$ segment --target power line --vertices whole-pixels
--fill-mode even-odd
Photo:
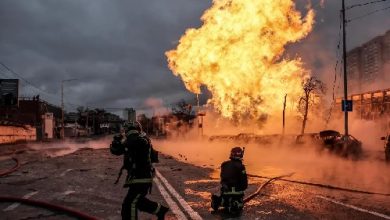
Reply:
[[[364,6],[372,4],[380,3],[388,1],[389,0],[374,0],[376,1],[366,2],[368,3],[363,3],[352,5],[348,7],[346,7],[346,10],[352,9],[352,8]]]
[[[14,71],[9,67],[3,63],[1,61],[0,64],[1,65],[5,68],[10,72],[17,76],[18,77],[31,86],[35,88],[44,93],[48,94],[50,94],[45,91],[36,86],[35,85],[24,78],[19,74]]]
[[[43,93],[42,95],[45,95],[54,99],[57,101],[59,100],[59,97],[56,96],[47,92],[48,91],[43,90],[36,86],[32,83],[13,70],[8,66],[1,62],[0,61],[0,65],[4,67],[8,72],[13,74],[19,78],[27,84],[25,88],[28,90],[28,87],[35,89]],[[28,91],[26,91],[30,94],[34,94],[34,92]]]
[[[384,8],[369,12],[369,13],[359,16],[352,18],[348,20],[346,20],[346,23],[348,23],[355,20],[363,18],[376,13],[379,12],[384,11],[390,9],[390,6],[389,6],[385,8]]]
[[[0,66],[0,72],[3,76],[7,78],[11,78],[12,76],[12,74],[11,74],[7,71],[6,70],[3,66]]]
[[[335,105],[335,97],[336,89],[337,78],[338,72],[341,73],[341,67],[343,66],[338,64],[342,64],[342,59],[340,62],[340,54],[341,40],[342,22],[342,15],[340,12],[339,17],[339,23],[338,40],[336,52],[336,62],[334,68],[334,76],[332,88],[332,103],[331,103],[328,115],[326,119],[326,124],[327,126],[332,116],[332,111]],[[337,88],[338,89],[339,89],[339,85]]]
[[[341,37],[342,23],[341,12],[339,15],[339,25],[338,40],[336,56],[337,60],[334,69],[334,74],[335,72],[334,78],[332,92],[333,102],[335,99],[335,88],[337,80],[337,71],[340,61],[339,62],[340,56],[340,51],[341,41]]]
[[[23,86],[25,87],[24,88],[29,95],[30,93],[30,96],[38,94],[39,95],[46,97],[49,100],[45,100],[48,101],[50,100],[58,103],[60,102],[60,98],[54,95],[37,88],[31,85],[27,84]],[[36,91],[39,90],[38,92]]]
[[[57,100],[58,102],[59,98],[59,97],[56,96],[42,89],[41,89],[26,79],[16,72],[6,65],[4,63],[0,62],[0,65],[4,67],[8,72],[13,74],[19,78],[31,87],[43,93],[43,95],[45,95],[49,96]]]
[[[85,107],[93,109],[97,109],[114,110],[123,110],[127,108],[128,107],[105,107],[92,105],[88,105]],[[64,102],[65,105],[76,107],[82,107],[85,105],[72,103],[66,102]],[[144,109],[143,107],[142,109]]]
[[[2,76],[7,79],[11,78],[15,78],[12,74],[10,70],[6,69],[2,64],[0,70],[0,76]],[[36,94],[36,92],[34,92],[30,89],[28,88],[35,88],[27,83],[25,86],[24,84],[25,91],[20,93],[23,94],[23,93],[27,96],[32,96]],[[49,95],[53,97],[55,96],[51,94],[42,94],[45,95]],[[7,72],[3,71],[6,70],[7,70]],[[17,77],[21,78],[19,76]],[[37,89],[36,87],[35,89]],[[22,83],[21,84],[22,86]]]
[[[28,94],[34,94],[27,88],[33,88],[38,90],[44,94],[41,95],[46,95],[52,97],[57,101],[59,101],[59,97],[58,97],[43,90],[36,86],[32,83],[26,79],[6,65],[4,63],[0,62],[0,65],[6,69],[8,71],[7,72],[11,73],[19,78],[27,84],[25,88],[26,88],[27,95]],[[114,107],[110,107],[104,108],[106,107],[92,106],[87,106],[96,109],[100,109],[115,110],[123,110],[127,108]],[[81,104],[77,104],[66,102],[64,103],[69,106],[77,107],[84,106]],[[4,77],[8,77],[6,73],[2,71],[0,71],[0,74],[6,76]],[[142,108],[139,110],[144,110],[147,108]]]
[[[4,77],[8,78],[8,77],[4,72],[0,71],[0,75],[2,75]]]
[[[56,96],[47,92],[48,91],[43,90],[36,86],[32,83],[26,79],[6,65],[4,63],[0,62],[0,65],[4,67],[8,72],[13,74],[15,75],[26,83],[28,87],[26,88],[30,87],[38,90],[42,92],[43,94],[41,95],[46,95],[52,97],[57,101],[59,101],[59,97]],[[125,107],[112,107],[92,106],[88,106],[86,107],[96,108],[94,109],[100,108],[98,109],[117,110],[123,110],[127,108]],[[77,104],[66,102],[64,103],[68,105],[68,106],[72,106],[76,107],[83,106],[82,104]],[[152,109],[152,107],[141,107],[136,109],[141,111],[144,110]],[[6,76],[4,72],[0,71],[4,76]],[[30,90],[29,92],[27,88],[27,90],[26,92],[30,94]]]

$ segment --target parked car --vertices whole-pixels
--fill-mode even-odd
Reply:
[[[319,131],[319,137],[324,147],[332,151],[335,150],[336,144],[338,142],[339,142],[342,136],[338,131],[330,130]]]
[[[344,157],[351,157],[355,159],[356,159],[361,156],[362,152],[362,142],[358,140],[354,137],[352,135],[344,136],[346,135],[341,135],[338,131],[330,130],[325,130],[320,132],[319,133],[319,137],[324,147],[328,149],[330,151]]]
[[[389,134],[385,137],[381,137],[381,141],[382,140],[386,141],[384,142],[385,154],[385,158],[387,162],[390,162],[390,134]]]

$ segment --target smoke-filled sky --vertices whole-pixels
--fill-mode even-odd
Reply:
[[[126,0],[111,1],[107,0],[70,0],[62,1],[40,0],[29,1],[15,0],[0,0],[0,62],[5,64],[32,84],[40,88],[39,90],[29,86],[23,81],[22,96],[30,96],[39,94],[46,100],[55,104],[60,104],[61,80],[77,78],[77,80],[65,83],[65,96],[66,106],[69,111],[79,105],[97,107],[128,107],[143,108],[148,98],[161,99],[164,105],[169,105],[181,99],[193,100],[195,96],[186,91],[180,79],[175,77],[167,67],[165,52],[176,47],[178,40],[187,28],[201,26],[200,18],[202,14],[211,4],[211,0],[148,0],[144,1]],[[289,47],[290,55],[299,54],[313,73],[330,82],[334,75],[333,69],[336,61],[336,47],[339,37],[339,10],[342,2],[338,0],[329,0],[324,2],[324,7],[320,7],[320,0],[313,0],[312,4],[317,13],[315,27],[312,33],[300,43]],[[348,48],[353,48],[390,29],[390,9],[350,22],[348,28]],[[349,10],[347,17],[352,18],[380,9],[390,7],[390,1]],[[16,77],[0,65],[0,78],[14,78]],[[369,2],[371,0],[346,0],[347,5]],[[301,9],[308,0],[298,0]]]

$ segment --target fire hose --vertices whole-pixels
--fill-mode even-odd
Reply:
[[[292,176],[295,173],[291,173],[289,174],[288,174],[271,178],[267,178],[269,179],[259,187],[255,192],[248,196],[249,197],[244,198],[244,203],[246,203],[248,202],[260,194],[263,188],[272,182],[278,180],[283,179],[283,178]],[[249,174],[248,174],[248,176],[254,176]]]
[[[8,197],[0,196],[0,202],[2,203],[15,202],[37,207],[44,208],[52,211],[59,212],[63,213],[76,218],[78,219],[89,220],[97,220],[97,218],[83,213],[75,210],[70,209],[66,207],[61,206],[45,202],[21,198],[13,197]],[[1,172],[0,173],[0,177],[3,176],[7,175],[14,172],[20,168],[21,166],[18,159],[13,157],[12,160],[15,161],[15,165],[11,169]]]
[[[16,171],[16,170],[20,168],[21,165],[20,164],[18,159],[13,157],[12,156],[12,160],[16,162],[15,163],[14,167],[11,168],[11,169],[1,172],[0,173],[0,177],[3,176],[4,176]]]
[[[287,182],[298,184],[307,185],[324,188],[335,190],[344,191],[355,193],[367,194],[376,195],[386,196],[390,196],[390,194],[388,193],[383,193],[366,191],[354,189],[346,188],[318,183],[307,182],[295,180],[286,179],[284,178],[285,176],[282,177],[277,179],[277,180]],[[269,179],[267,182],[271,180],[275,180],[276,179],[264,176],[249,174],[247,175],[250,177],[252,177],[265,179]]]
[[[0,196],[0,202],[4,203],[8,202],[12,203],[13,202],[21,203],[27,205],[43,208],[53,211],[63,213],[69,216],[84,220],[98,220],[98,218],[91,216],[90,216],[79,211],[75,210],[65,207],[45,202],[41,201],[26,199],[14,197],[6,197]]]

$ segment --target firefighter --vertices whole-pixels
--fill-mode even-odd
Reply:
[[[154,169],[152,165],[153,162],[158,162],[157,152],[153,150],[150,139],[142,131],[141,125],[136,121],[131,121],[124,124],[124,138],[123,135],[116,135],[110,147],[111,153],[115,155],[124,155],[123,165],[118,176],[117,183],[124,168],[127,172],[126,182],[123,186],[129,188],[128,192],[123,202],[121,214],[123,220],[137,219],[137,210],[157,215],[159,220],[163,220],[165,215],[169,209],[156,202],[147,199],[146,195],[151,192]]]
[[[245,167],[242,162],[244,151],[241,147],[235,147],[231,149],[230,160],[223,162],[221,166],[221,196],[212,195],[212,201],[211,205],[213,210],[217,211],[220,206],[224,207],[227,212],[231,214],[238,214],[242,211],[244,204],[243,199],[244,195],[244,191],[247,189],[248,183]]]

